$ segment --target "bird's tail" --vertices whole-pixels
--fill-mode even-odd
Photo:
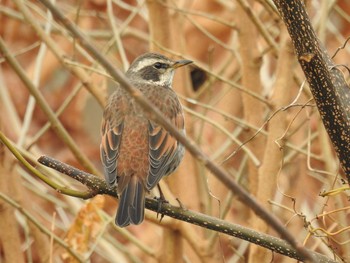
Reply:
[[[120,200],[118,209],[115,224],[121,227],[129,226],[129,224],[133,224],[137,225],[141,223],[144,219],[145,195],[145,189],[143,184],[141,180],[136,176],[131,176],[130,180],[125,188],[122,193]]]

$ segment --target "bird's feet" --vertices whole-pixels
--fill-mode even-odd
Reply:
[[[160,223],[165,215],[162,212],[161,214],[162,208],[163,203],[169,203],[168,201],[163,198],[165,197],[155,197],[155,198],[158,202],[157,217],[158,218],[160,214],[160,218],[159,221]]]
[[[159,197],[155,197],[155,200],[156,198],[158,202],[157,217],[158,219],[160,213],[160,218],[159,222],[161,222],[164,216],[165,215],[161,213],[163,203],[169,203],[165,198],[165,197],[161,189],[159,184],[157,184],[160,196]]]

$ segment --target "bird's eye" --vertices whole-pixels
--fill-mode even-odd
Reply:
[[[166,68],[166,64],[160,63],[161,62],[157,62],[154,64],[154,68],[158,69],[165,68]]]

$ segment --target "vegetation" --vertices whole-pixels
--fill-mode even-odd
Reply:
[[[95,0],[74,2],[41,0],[33,2],[15,0],[0,4],[0,148],[0,259],[5,262],[293,262],[297,259],[318,262],[349,262],[348,181],[350,177],[350,137],[348,69],[346,65],[350,55],[346,37],[349,33],[350,8],[343,2],[325,1],[286,1],[215,1],[211,0],[191,1],[148,0],[144,1]],[[146,203],[146,219],[143,224],[122,229],[113,225],[117,204],[115,191],[104,184],[99,157],[99,130],[103,106],[116,81],[133,94],[142,107],[172,132],[188,148],[185,158],[178,171],[161,182],[161,187],[169,203],[161,206],[162,221],[157,213],[159,205],[152,192]],[[186,114],[187,139],[180,136],[126,80],[123,73],[135,57],[150,50],[174,57],[194,60],[194,66],[178,70],[174,82],[174,88],[181,98]]]

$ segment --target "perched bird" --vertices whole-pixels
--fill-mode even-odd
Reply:
[[[105,108],[101,128],[102,138],[100,148],[100,153],[106,181],[110,185],[117,185],[117,191],[120,197],[119,205],[116,218],[116,225],[123,227],[133,224],[140,224],[144,219],[145,194],[157,185],[162,177],[171,174],[179,165],[184,155],[184,147],[161,126],[149,119],[142,109],[128,93],[121,87],[117,87],[115,92],[111,95]],[[185,134],[183,110],[178,98],[172,87],[174,72],[177,68],[193,62],[189,60],[174,61],[162,55],[154,53],[146,53],[135,60],[127,71],[126,75],[131,84],[142,92],[145,97],[156,107],[180,130]]]

